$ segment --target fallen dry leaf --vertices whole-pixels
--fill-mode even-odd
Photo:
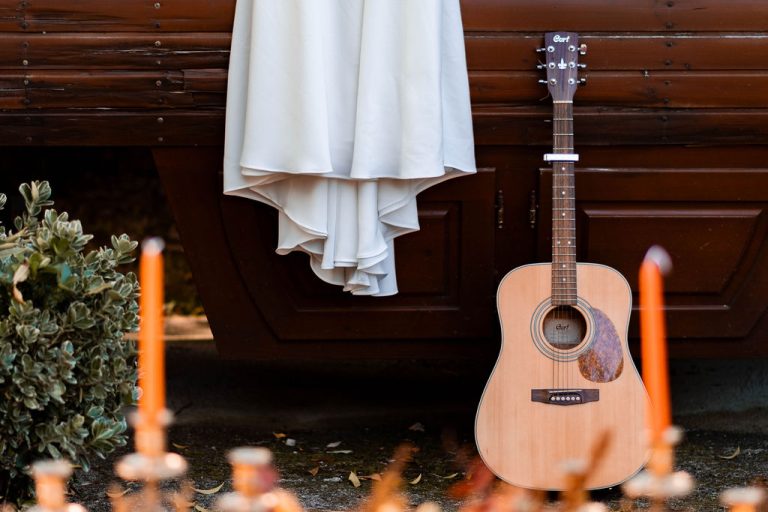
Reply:
[[[224,482],[222,482],[222,483],[215,487],[216,488],[206,489],[201,489],[193,488],[193,490],[197,493],[205,495],[210,495],[214,494],[218,492],[223,488]]]
[[[728,455],[718,455],[719,458],[728,460],[736,458],[741,452],[740,447],[737,447],[735,451],[732,454]]]
[[[352,484],[356,488],[361,486],[361,484],[360,480],[354,471],[351,471],[349,475],[348,479]]]
[[[381,481],[381,474],[377,473],[373,473],[373,474],[363,476],[359,476],[360,479],[371,480],[377,481]]]
[[[425,432],[425,428],[424,425],[419,422],[412,424],[408,429],[408,430],[421,432]]]
[[[308,471],[313,477],[317,476],[318,473],[320,469],[320,466],[316,466],[316,467],[309,469]]]
[[[110,489],[106,491],[106,495],[110,498],[118,498],[128,493],[130,489]]]
[[[458,476],[460,474],[458,473],[454,473],[443,477],[440,478],[447,479],[452,479]]]
[[[194,509],[199,512],[208,512],[210,511],[206,508],[196,503],[194,505]]]
[[[334,448],[338,447],[341,443],[341,441],[335,441],[337,442],[332,442],[327,444],[326,447],[329,448]]]
[[[287,435],[283,433],[277,433],[273,432],[273,434],[276,439],[280,439],[288,437],[287,436]]]
[[[417,477],[409,482],[410,485],[417,485],[422,479],[422,474],[420,473]]]
[[[188,448],[188,446],[175,443],[171,443],[172,446],[177,449],[182,450]]]
[[[354,452],[351,450],[334,450],[332,451],[328,451],[325,453],[332,454],[349,454]]]
[[[285,444],[290,447],[292,447],[296,446],[296,440],[291,438],[286,438],[285,440]]]

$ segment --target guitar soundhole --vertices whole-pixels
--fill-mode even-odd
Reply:
[[[565,351],[573,349],[582,343],[586,334],[587,328],[587,323],[580,311],[572,306],[565,305],[553,308],[546,314],[543,320],[543,328],[544,336],[548,343],[556,349]]]

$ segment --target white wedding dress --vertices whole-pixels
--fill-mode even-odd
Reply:
[[[428,187],[446,179],[475,172],[474,150],[469,94],[459,0],[238,0],[232,41],[227,100],[223,192],[264,202],[279,210],[278,254],[299,250],[309,254],[312,269],[322,279],[359,295],[391,295],[397,292],[393,238],[419,229],[415,196]]]

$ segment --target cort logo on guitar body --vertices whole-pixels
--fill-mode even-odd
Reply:
[[[570,36],[563,37],[558,34],[557,34],[553,36],[553,41],[557,43],[565,42],[569,42]]]

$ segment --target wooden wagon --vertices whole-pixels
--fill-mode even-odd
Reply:
[[[420,197],[421,232],[397,240],[397,262],[401,294],[390,298],[350,297],[313,277],[303,255],[275,256],[275,213],[261,204],[221,195],[221,165],[228,52],[235,0],[0,0],[0,146],[129,146],[152,154],[173,210],[221,355],[232,358],[275,358],[484,357],[499,347],[494,288],[502,275],[519,264],[550,259],[550,175],[540,160],[551,143],[550,106],[538,81],[536,48],[547,30],[576,30],[588,45],[586,85],[575,97],[575,141],[582,158],[577,173],[579,260],[607,263],[623,272],[634,288],[639,261],[649,244],[660,243],[672,254],[676,270],[667,283],[672,355],[734,357],[768,354],[768,243],[768,168],[768,4],[759,0],[576,0],[466,0],[462,1],[480,174],[434,187]]]

